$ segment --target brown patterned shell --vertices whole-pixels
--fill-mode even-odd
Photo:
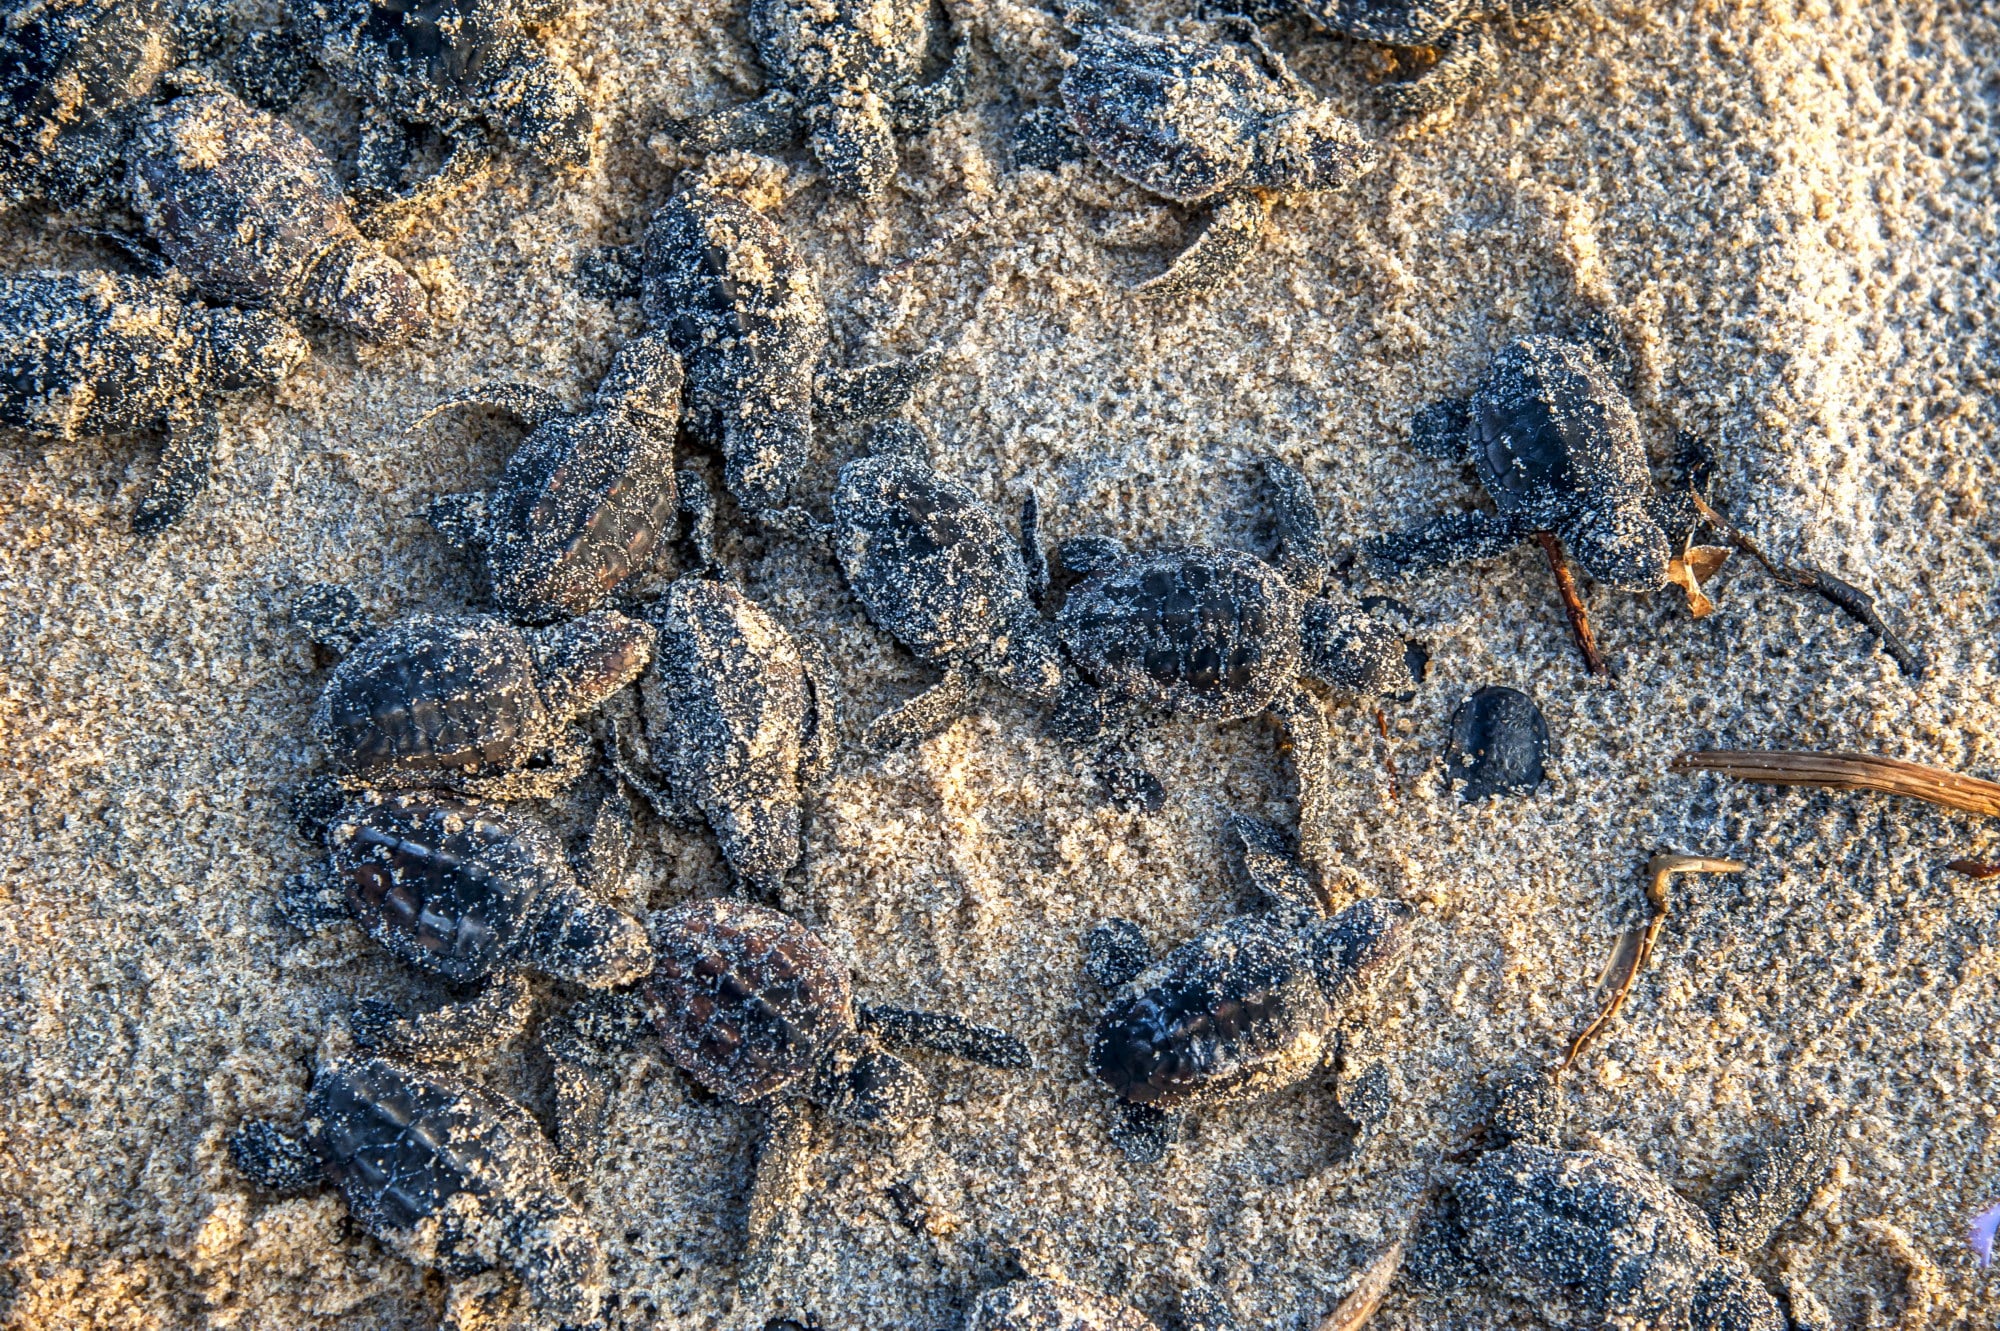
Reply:
[[[738,900],[718,898],[684,904],[658,920],[655,931],[656,966],[644,989],[651,1015],[676,1064],[712,1093],[740,1105],[764,1100],[812,1074],[824,1052],[855,1030],[856,1016],[848,973],[828,947],[806,927],[778,911]]]

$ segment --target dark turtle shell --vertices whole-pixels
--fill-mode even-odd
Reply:
[[[761,62],[777,85],[811,105],[853,88],[863,86],[886,97],[919,80],[928,46],[930,0],[754,0],[749,12],[749,31]]]
[[[1087,29],[1060,84],[1061,97],[1081,138],[1115,173],[1153,192],[1184,204],[1205,200],[1241,182],[1254,160],[1256,141],[1274,117],[1296,109],[1296,104],[1239,48],[1177,36],[1148,34],[1110,24]]]
[[[351,911],[370,937],[407,962],[456,982],[476,981],[503,967],[524,964],[549,974],[599,987],[631,982],[650,968],[650,949],[639,924],[581,891],[558,838],[539,821],[496,807],[425,792],[387,794],[369,791],[344,808],[327,830],[328,847]]]
[[[8,0],[0,14],[0,200],[13,201],[41,194],[66,207],[81,204],[110,184],[137,122],[134,112],[151,99],[163,74],[179,62],[178,7],[169,0]]]
[[[807,761],[805,742],[816,704],[804,659],[790,634],[762,608],[727,584],[683,577],[646,614],[656,631],[653,665],[640,686],[653,758],[669,789],[699,808],[717,837],[724,857],[740,876],[755,883],[784,875],[801,857],[801,773]]]
[[[496,602],[510,612],[532,620],[587,613],[634,573],[650,564],[662,532],[671,531],[677,513],[673,423],[618,410],[601,410],[578,416],[560,416],[546,421],[529,434],[507,465],[487,558]]]
[[[1191,548],[1132,558],[1088,578],[1070,591],[1057,622],[1062,641],[1082,669],[1106,692],[1164,711],[1216,720],[1255,715],[1301,673],[1301,598],[1277,571],[1256,557],[1238,552]]]
[[[1060,684],[1059,656],[1051,632],[1031,596],[1026,566],[1018,544],[989,506],[965,486],[912,457],[882,456],[853,460],[842,468],[833,501],[837,557],[849,584],[874,623],[893,635],[920,659],[939,668],[963,662],[992,673],[1028,696],[1050,697]]]
[[[733,899],[713,899],[683,904],[655,922],[656,966],[644,989],[650,1012],[676,1063],[708,1091],[739,1105],[763,1100],[812,1075],[824,1053],[855,1030],[856,1016],[848,973],[826,945],[805,926],[775,910]]]
[[[490,616],[418,616],[371,636],[337,666],[315,709],[312,728],[338,765],[356,777],[378,784],[418,785],[435,776],[471,777],[508,771],[548,745],[556,729],[538,690],[534,661],[526,637],[506,621]]]
[[[746,506],[762,509],[781,505],[803,469],[812,444],[812,385],[828,343],[828,324],[816,277],[771,220],[734,193],[701,183],[675,197],[652,218],[644,238],[642,307],[650,327],[665,331],[684,363],[689,428],[725,454],[727,487]]]
[[[1089,1067],[1123,1102],[1170,1110],[1241,1099],[1292,1083],[1319,1063],[1331,1015],[1297,927],[1265,916],[1234,919],[1178,948],[1124,985],[1099,1019],[1089,1049]]]
[[[158,281],[102,272],[30,273],[0,276],[0,424],[55,438],[76,439],[153,428],[177,415],[191,415],[210,395],[236,387],[229,365],[265,361],[273,383],[308,352],[304,340],[267,313],[205,308]]]
[[[1155,1323],[1128,1305],[1058,1278],[1038,1277],[1014,1281],[983,1294],[975,1308],[966,1331],[1158,1331]]]
[[[607,1271],[595,1230],[558,1183],[553,1152],[533,1118],[521,1107],[456,1076],[369,1059],[331,1064],[316,1075],[306,1113],[314,1149],[361,1227],[414,1261],[458,1278],[499,1264],[514,1268],[546,1307],[579,1321],[596,1319]]]
[[[1465,1252],[1509,1295],[1534,1303],[1552,1325],[1578,1327],[1617,1325],[1688,1326],[1690,1311],[1705,1297],[1720,1296],[1731,1306],[1732,1317],[1692,1323],[1741,1331],[1781,1331],[1787,1324],[1772,1298],[1736,1259],[1719,1254],[1711,1221],[1672,1191],[1658,1176],[1633,1163],[1594,1152],[1571,1152],[1522,1143],[1481,1155],[1451,1189]]]
[[[1515,341],[1496,355],[1470,402],[1471,451],[1480,479],[1500,510],[1540,529],[1554,529],[1578,509],[1642,501],[1651,491],[1651,479],[1635,413],[1628,400],[1587,347],[1566,339],[1538,336]]]

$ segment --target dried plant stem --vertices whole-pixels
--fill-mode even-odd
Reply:
[[[1399,1271],[1406,1244],[1400,1240],[1381,1253],[1371,1262],[1356,1287],[1318,1324],[1316,1331],[1357,1331],[1366,1325],[1380,1305]]]
[[[1956,859],[1945,865],[1948,870],[1979,881],[1989,880],[2000,876],[2000,863],[1996,863],[1969,859]]]
[[[1940,806],[1990,817],[2000,817],[2000,784],[1931,766],[1863,754],[1802,751],[1703,751],[1680,755],[1669,766],[1675,772],[1710,771],[1743,780],[1768,784],[1813,786],[1841,790],[1868,791],[1916,798]]]
[[[1623,1006],[1640,973],[1645,969],[1669,911],[1668,883],[1672,876],[1681,873],[1731,873],[1743,871],[1747,866],[1736,860],[1672,854],[1656,855],[1649,861],[1646,897],[1652,912],[1632,961],[1606,1005],[1575,1039],[1558,1070],[1558,1076],[1570,1068],[1585,1049],[1609,1023]]]
[[[1612,673],[1598,651],[1586,609],[1582,601],[1558,540],[1552,532],[1538,531],[1532,534],[1542,549],[1553,574],[1577,645],[1584,658],[1589,674],[1608,679]]]

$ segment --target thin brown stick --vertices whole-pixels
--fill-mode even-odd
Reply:
[[[1389,779],[1389,794],[1392,801],[1399,799],[1399,774],[1395,763],[1392,744],[1386,720],[1386,714],[1383,708],[1377,707],[1374,712],[1378,733],[1384,745],[1384,763]]]
[[[1728,859],[1669,854],[1655,856],[1649,861],[1646,897],[1652,913],[1633,959],[1607,1004],[1573,1042],[1556,1075],[1567,1071],[1586,1048],[1620,1011],[1640,974],[1646,967],[1669,911],[1668,882],[1676,874],[1689,872],[1718,873],[1742,872],[1747,866],[1742,862]]]
[[[1611,672],[1598,651],[1586,609],[1579,594],[1572,574],[1564,557],[1560,543],[1552,532],[1538,531],[1532,534],[1542,549],[1553,574],[1577,645],[1584,658],[1589,674],[1609,679]]]
[[[1318,1324],[1316,1331],[1359,1331],[1371,1318],[1380,1305],[1399,1271],[1405,1250],[1405,1241],[1399,1240],[1381,1253],[1371,1262],[1356,1287]]]
[[[1990,817],[2000,817],[2000,784],[1936,767],[1858,753],[1799,751],[1701,751],[1681,755],[1668,765],[1675,772],[1710,771],[1743,780],[1767,784],[1812,786],[1841,790],[1867,791],[1915,798],[1941,806]]]
[[[2000,877],[2000,863],[1996,863],[1969,859],[1958,859],[1947,863],[1946,869],[1978,881],[1983,881]]]

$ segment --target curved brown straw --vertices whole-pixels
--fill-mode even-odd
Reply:
[[[1669,900],[1667,890],[1669,879],[1679,873],[1733,873],[1743,871],[1747,866],[1742,862],[1728,859],[1672,854],[1655,855],[1649,862],[1646,895],[1652,913],[1631,963],[1605,1007],[1575,1039],[1557,1072],[1558,1076],[1570,1068],[1588,1045],[1621,1009],[1638,977],[1646,966],[1668,914]]]
[[[1811,786],[1842,790],[1868,791],[1914,798],[1949,808],[1990,817],[2000,817],[2000,784],[1947,770],[1906,761],[1863,754],[1802,751],[1752,751],[1726,750],[1685,753],[1668,765],[1671,772],[1711,771],[1738,779],[1766,784]]]
[[[1358,1331],[1368,1322],[1383,1300],[1400,1268],[1406,1243],[1399,1240],[1374,1258],[1356,1286],[1341,1302],[1318,1323],[1315,1331]]]

